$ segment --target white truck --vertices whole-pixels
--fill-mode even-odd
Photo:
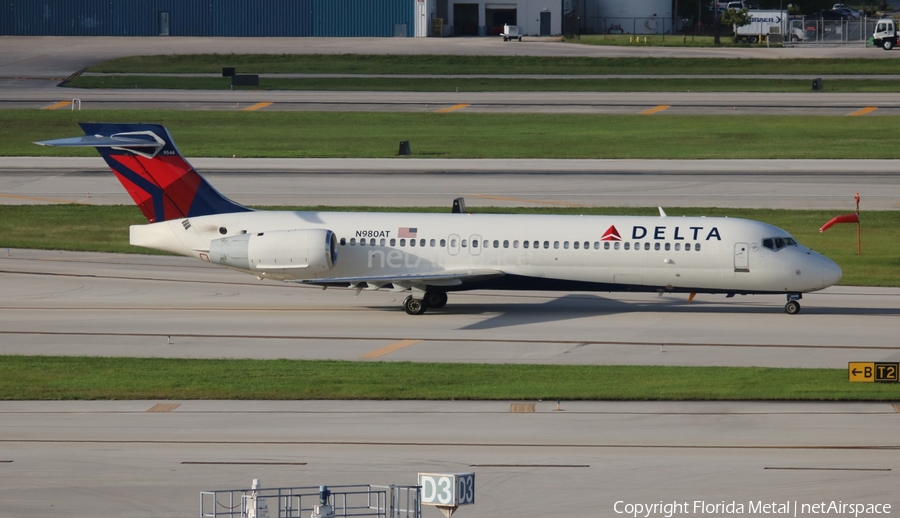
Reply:
[[[898,37],[897,28],[894,20],[890,18],[881,18],[877,23],[872,37],[874,45],[882,48],[885,50],[890,50],[898,45]]]
[[[766,40],[770,34],[783,34],[785,39],[794,42],[806,40],[806,33],[801,20],[788,20],[788,12],[783,10],[751,10],[747,12],[750,17],[750,24],[739,27],[735,26],[734,29],[736,40],[751,43],[755,43]]]

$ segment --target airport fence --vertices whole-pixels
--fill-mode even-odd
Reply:
[[[309,518],[323,499],[322,486],[214,490],[201,492],[201,518]],[[417,486],[404,486],[346,485],[342,486],[327,486],[324,498],[333,509],[335,518],[367,517],[378,518],[421,518],[421,488]]]

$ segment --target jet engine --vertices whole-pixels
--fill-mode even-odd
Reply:
[[[243,234],[214,240],[210,243],[209,258],[211,263],[219,264],[253,272],[276,270],[306,269],[311,272],[334,268],[337,258],[336,237],[332,231],[323,229],[297,229],[260,232]]]

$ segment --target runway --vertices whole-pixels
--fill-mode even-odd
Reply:
[[[458,517],[623,516],[621,504],[666,502],[786,502],[797,505],[836,501],[897,506],[897,406],[884,403],[719,402],[715,403],[559,402],[535,402],[535,413],[510,413],[510,402],[5,401],[0,404],[0,516],[46,518],[178,518],[197,515],[201,490],[247,487],[258,477],[265,487],[334,484],[413,484],[418,471],[476,472],[476,505],[459,511]],[[127,356],[189,358],[280,358],[385,361],[813,367],[845,368],[848,361],[899,361],[900,289],[837,287],[804,296],[801,314],[786,316],[780,296],[686,298],[654,295],[476,292],[452,294],[447,308],[414,318],[400,309],[400,294],[300,287],[265,281],[186,258],[0,249],[0,354]],[[189,158],[219,190],[245,204],[447,205],[459,194],[471,205],[563,205],[776,207],[850,209],[853,193],[860,190],[864,209],[896,210],[900,193],[892,161],[703,161],[565,161],[428,162],[406,161],[246,161]],[[763,58],[802,57],[868,57],[896,60],[900,55],[862,48],[726,49],[605,48],[535,41],[510,46],[484,39],[406,39],[4,38],[0,47],[0,108],[38,108],[77,96],[54,85],[83,67],[118,55],[211,52],[425,53]],[[126,107],[236,110],[260,101],[275,102],[273,109],[435,110],[444,105],[470,103],[468,110],[633,113],[662,103],[674,105],[666,113],[790,113],[847,115],[863,106],[879,106],[874,115],[897,113],[896,96],[702,94],[516,95],[458,93],[411,95],[274,92],[156,92],[142,90],[78,92],[83,109]],[[4,159],[0,163],[0,203],[131,203],[101,160]]]
[[[181,518],[198,515],[200,490],[249,488],[252,478],[260,478],[264,487],[315,486],[322,484],[415,484],[417,472],[475,472],[475,505],[459,508],[459,517],[632,516],[621,512],[625,503],[690,502],[691,512],[673,516],[694,516],[693,501],[715,504],[740,502],[748,515],[750,502],[811,504],[835,502],[890,505],[896,513],[898,472],[897,412],[887,403],[708,403],[560,402],[536,402],[535,413],[510,413],[510,402],[251,402],[175,401],[159,412],[156,401],[115,402],[0,402],[0,490],[5,516],[39,518],[124,516],[130,518]],[[440,513],[426,507],[422,516],[434,518]],[[702,516],[729,516],[715,511]]]
[[[0,312],[0,350],[5,354],[79,355],[202,358],[272,358],[452,362],[807,367],[846,368],[848,361],[898,361],[900,353],[895,334],[900,316],[900,289],[837,287],[804,296],[802,314],[792,317],[783,313],[783,296],[726,297],[699,294],[692,304],[680,295],[483,291],[452,293],[447,308],[418,317],[409,316],[399,306],[405,294],[380,291],[355,294],[355,290],[311,288],[271,281],[259,282],[253,277],[188,258],[21,250],[11,250],[8,256],[0,255],[0,273],[5,295]]]
[[[343,159],[216,159],[187,157],[191,162],[221,193],[247,206],[304,205],[417,207],[422,206],[450,206],[453,198],[464,196],[468,207],[507,206],[562,207],[726,207],[847,210],[854,208],[853,194],[860,193],[864,210],[895,210],[900,208],[900,177],[896,173],[896,161],[887,160],[544,160]],[[96,205],[133,203],[101,158],[0,158],[0,204],[78,203]]]

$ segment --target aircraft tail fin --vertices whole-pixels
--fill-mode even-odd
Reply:
[[[252,210],[228,199],[213,188],[180,154],[166,128],[156,124],[110,123],[79,123],[86,135],[81,137],[35,142],[40,145],[71,147],[95,147],[150,223],[182,218],[225,213],[244,212]]]

